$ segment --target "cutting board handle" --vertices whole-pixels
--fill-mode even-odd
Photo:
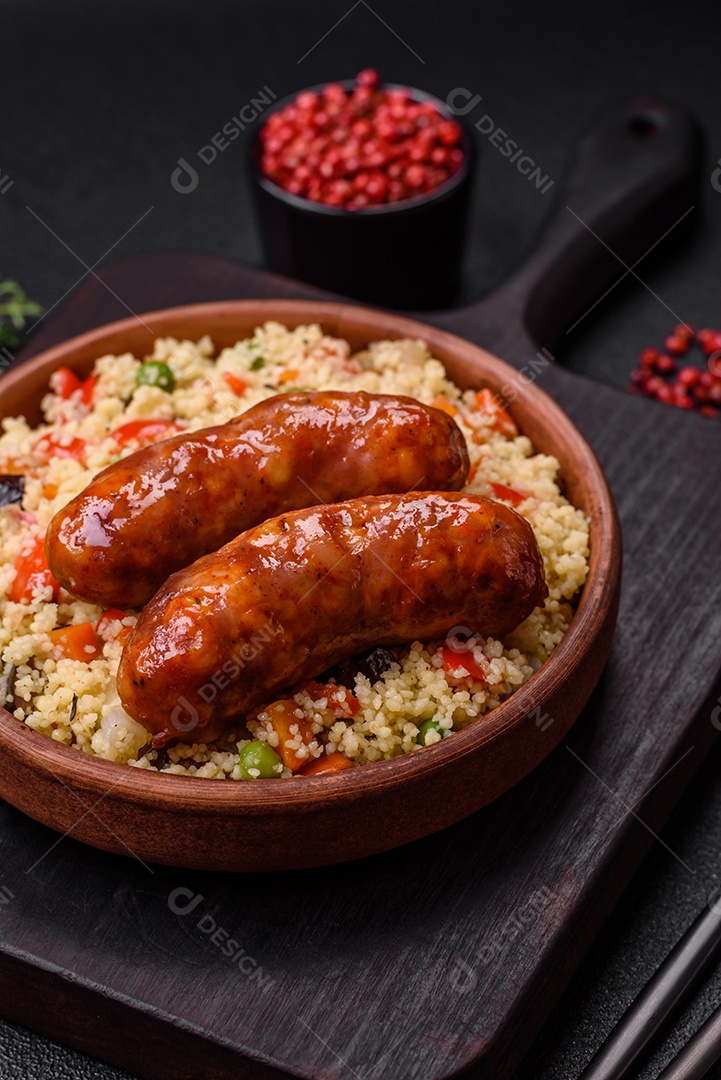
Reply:
[[[582,137],[571,171],[564,183],[552,217],[532,255],[516,273],[494,293],[465,310],[470,321],[476,307],[479,321],[499,340],[506,336],[503,327],[523,325],[526,334],[536,346],[552,349],[561,334],[630,269],[687,216],[694,204],[701,166],[702,138],[697,124],[681,107],[649,97],[631,100],[607,113],[598,125]]]

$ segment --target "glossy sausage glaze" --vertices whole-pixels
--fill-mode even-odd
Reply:
[[[484,635],[501,636],[517,626],[547,595],[542,559],[530,524],[503,504],[464,494],[431,493],[359,498],[332,506],[301,510],[271,519],[171,577],[144,611],[126,645],[118,673],[118,691],[126,712],[155,734],[156,747],[177,736],[193,741],[211,740],[254,707],[267,703],[280,691],[374,645],[431,640],[460,624]]]
[[[286,393],[267,399],[224,425],[176,436],[140,450],[101,471],[91,484],[54,517],[47,532],[46,549],[49,564],[57,580],[74,595],[106,606],[141,607],[170,575],[265,519],[291,510],[365,495],[422,490],[459,490],[468,473],[468,455],[462,433],[450,416],[410,398],[361,392]]]

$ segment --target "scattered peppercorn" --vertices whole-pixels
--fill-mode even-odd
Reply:
[[[351,210],[397,202],[429,193],[449,180],[463,164],[462,130],[458,122],[445,116],[432,101],[415,101],[409,88],[382,89],[377,71],[366,68],[356,76],[354,88],[347,90],[337,83],[328,83],[321,92],[307,90],[298,94],[293,102],[271,115],[259,133],[262,144],[261,169],[266,176],[288,192],[321,204]]]
[[[664,403],[686,410],[696,409],[701,415],[717,419],[721,405],[721,331],[706,328],[696,331],[685,324],[678,324],[664,341],[665,352],[653,347],[643,348],[639,355],[639,366],[631,372],[629,390],[634,393],[640,393]],[[687,353],[695,343],[705,355],[706,367],[701,368],[690,362],[677,370],[677,361],[673,358]]]

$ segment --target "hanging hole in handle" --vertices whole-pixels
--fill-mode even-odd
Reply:
[[[647,139],[655,136],[660,132],[660,127],[656,121],[647,116],[638,114],[630,119],[627,124],[627,129],[631,135],[638,139]]]

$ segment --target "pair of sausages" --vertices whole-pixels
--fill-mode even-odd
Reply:
[[[47,561],[59,583],[81,598],[109,607],[141,607],[171,574],[270,517],[295,509],[367,495],[423,490],[460,490],[468,474],[468,453],[462,433],[452,418],[411,398],[360,392],[286,393],[267,399],[226,424],[176,436],[138,451],[106,468],[51,521],[46,538]]]
[[[467,477],[468,457],[462,434],[453,419],[412,399],[362,393],[323,392],[281,395],[267,400],[225,425],[175,437],[138,452],[111,466],[52,520],[47,539],[48,560],[56,578],[72,592],[105,605],[139,606],[153,596],[126,644],[118,672],[118,691],[126,711],[153,733],[156,747],[176,737],[208,742],[281,690],[369,647],[435,637],[462,623],[485,635],[501,636],[516,626],[547,596],[541,556],[530,524],[503,504],[457,493]]]

